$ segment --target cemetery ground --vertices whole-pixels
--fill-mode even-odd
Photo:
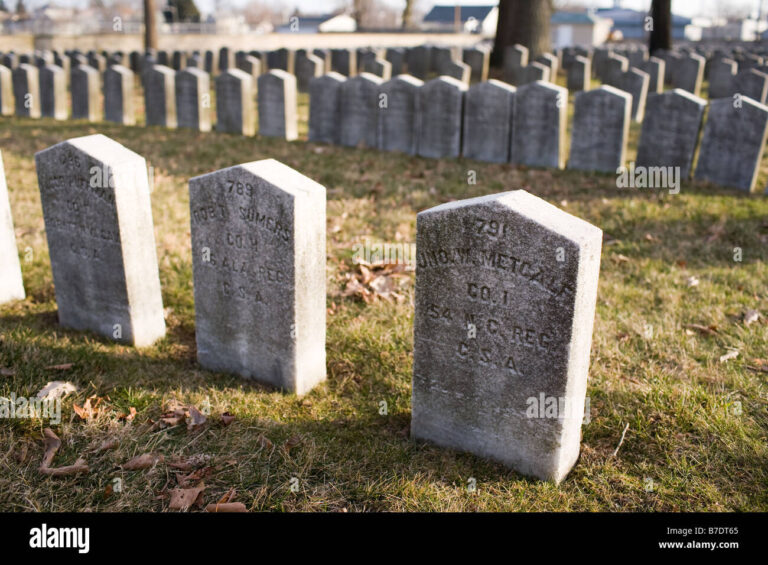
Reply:
[[[217,502],[234,489],[233,499],[252,511],[764,511],[768,506],[768,198],[684,180],[679,195],[662,190],[617,188],[615,175],[519,168],[464,160],[432,160],[362,149],[150,127],[3,118],[0,137],[27,294],[26,300],[0,307],[0,396],[34,396],[48,381],[71,381],[79,390],[63,402],[61,424],[19,419],[0,422],[0,509],[23,511],[166,511],[172,489],[204,486],[202,506]],[[392,268],[362,268],[354,262],[353,247],[364,242],[414,243],[416,212],[446,201],[521,187],[602,228],[605,233],[588,388],[589,420],[584,426],[580,460],[560,487],[520,476],[496,463],[409,440],[412,353],[413,273]],[[207,371],[196,364],[188,178],[263,157],[277,159],[328,188],[327,381],[301,399],[239,378]],[[168,335],[153,347],[139,350],[59,326],[33,157],[34,153],[64,140],[94,133],[102,133],[145,157],[154,169],[152,204]],[[62,440],[53,465],[72,465],[80,456],[87,461],[89,473],[51,478],[40,473],[44,428],[50,426]],[[149,467],[130,471],[122,465],[140,455],[154,454]],[[189,405],[207,413],[204,423],[193,408],[184,420],[170,412]],[[301,96],[300,135],[306,137],[307,99]],[[628,161],[634,158],[639,125],[633,124]],[[768,183],[768,160],[764,161],[758,185]]]

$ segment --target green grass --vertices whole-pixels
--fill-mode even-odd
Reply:
[[[749,308],[768,315],[768,199],[699,183],[685,182],[679,196],[648,190],[616,189],[614,176],[487,164],[460,159],[436,161],[370,150],[153,128],[7,118],[0,121],[0,138],[28,298],[0,308],[0,366],[15,373],[0,377],[0,396],[33,396],[50,380],[72,380],[80,390],[64,402],[63,422],[53,428],[64,442],[53,465],[67,465],[84,455],[91,469],[86,476],[51,478],[37,472],[43,451],[41,420],[0,420],[0,511],[162,511],[169,508],[162,491],[177,486],[176,471],[162,464],[144,471],[124,471],[118,466],[137,454],[155,452],[170,457],[210,454],[204,502],[213,503],[232,487],[250,510],[359,511],[768,511],[768,373],[752,370],[768,353],[766,318],[746,327],[741,316]],[[412,280],[402,304],[366,303],[342,295],[345,272],[352,268],[352,247],[365,236],[382,241],[415,241],[415,213],[442,202],[523,187],[606,231],[588,388],[592,420],[584,427],[580,461],[560,487],[527,479],[493,462],[409,440],[412,353]],[[206,371],[196,364],[187,180],[195,175],[262,158],[275,158],[324,185],[328,191],[328,381],[301,399],[231,376]],[[72,137],[100,132],[146,157],[154,169],[153,210],[168,335],[153,348],[138,350],[59,326],[33,158],[35,152]],[[201,430],[150,428],[170,399],[199,406],[210,402],[212,415]],[[91,395],[106,397],[100,417],[84,422],[71,409]],[[104,490],[116,476],[123,480],[123,492],[107,496]],[[115,437],[121,442],[116,450],[97,452],[100,442]],[[740,357],[722,364],[717,359],[731,347],[739,348]],[[711,336],[686,328],[690,323],[717,327]],[[224,411],[237,417],[227,428],[217,422]],[[132,422],[117,418],[132,406],[138,411]],[[634,124],[629,158],[634,156],[638,127]],[[67,372],[45,368],[62,363],[74,363]],[[630,425],[617,456],[613,456],[626,423]],[[742,262],[732,260],[735,246],[744,250]],[[467,184],[469,170],[477,171],[477,184]],[[379,402],[388,402],[388,416],[379,415]],[[685,282],[693,275],[701,281],[693,288]],[[306,117],[306,97],[302,97],[300,115]],[[768,162],[758,181],[766,185]],[[292,478],[298,479],[298,493],[290,489]],[[477,491],[466,488],[474,478]]]

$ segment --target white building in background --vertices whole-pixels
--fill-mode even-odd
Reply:
[[[588,48],[601,45],[609,38],[613,24],[613,20],[599,16],[591,11],[557,11],[552,16],[550,23],[551,44],[553,48],[560,48],[570,46],[578,46]]]
[[[758,20],[749,18],[742,20],[734,20],[716,19],[711,21],[709,26],[702,28],[702,33],[701,38],[705,40],[754,41],[768,30],[768,23],[764,20]]]
[[[461,31],[468,33],[475,33],[485,36],[495,36],[498,19],[498,5],[466,5],[452,4],[450,5],[435,5],[425,16],[422,21],[421,28],[428,31],[441,31],[449,33],[455,31],[456,27],[457,5]]]
[[[338,14],[316,15],[310,15],[306,16],[298,14],[289,17],[288,22],[277,27],[276,32],[281,33],[291,32],[296,33],[349,33],[357,31],[357,25],[355,19],[351,16],[344,13]]]

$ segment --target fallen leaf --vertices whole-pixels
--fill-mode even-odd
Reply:
[[[719,357],[719,362],[724,363],[722,362],[726,362],[729,360],[737,358],[739,354],[739,350],[731,350],[724,354]]]
[[[0,368],[0,376],[9,377],[13,376],[16,374],[14,369],[6,368],[2,367],[4,368]]]
[[[712,325],[708,326],[704,326],[699,324],[688,324],[683,327],[699,331],[701,333],[707,335],[713,335],[718,333],[716,326]]]
[[[76,404],[73,404],[73,408],[77,415],[83,420],[87,420],[95,418],[99,412],[97,408],[102,399],[95,396],[87,398],[83,406],[81,407]]]
[[[113,438],[103,441],[96,451],[99,452],[115,449],[119,446],[119,440],[116,438]]]
[[[158,463],[162,463],[164,460],[164,456],[159,454],[147,453],[134,457],[121,466],[125,470],[141,470],[149,468]]]
[[[61,445],[61,441],[55,433],[49,428],[45,428],[44,433],[44,442],[45,452],[39,469],[40,473],[50,476],[64,476],[73,475],[79,473],[87,473],[89,469],[84,459],[78,458],[73,465],[54,468],[50,466],[57,452]]]
[[[221,421],[224,426],[228,426],[235,420],[235,416],[234,416],[227,412],[224,412],[226,413],[221,414]]]
[[[37,398],[50,400],[55,399],[60,399],[65,397],[69,394],[76,392],[76,386],[70,382],[60,381],[53,381],[46,384],[37,394]]]
[[[300,436],[294,435],[289,438],[283,445],[283,447],[286,451],[290,452],[290,450],[296,447],[301,444],[302,440]]]
[[[267,437],[262,434],[260,434],[256,439],[259,444],[260,444],[262,448],[264,448],[268,450],[272,450],[273,448],[273,444]]]
[[[204,465],[212,459],[212,456],[205,454],[197,454],[187,457],[183,457],[170,460],[167,463],[169,467],[185,471],[189,471]]]
[[[187,426],[188,430],[191,430],[201,426],[205,423],[207,419],[205,415],[200,412],[195,406],[189,406],[189,410],[187,422]]]
[[[65,364],[61,364],[53,365],[45,367],[45,369],[52,370],[56,370],[65,371],[70,369],[75,365],[72,363],[63,363]]]
[[[247,512],[246,505],[238,501],[233,503],[218,503],[210,504],[206,506],[206,511],[210,513],[243,513]]]
[[[749,326],[753,323],[758,321],[760,317],[758,310],[750,309],[745,312],[744,317],[744,321],[745,325]]]
[[[170,499],[169,508],[175,510],[187,510],[190,506],[202,504],[202,494],[206,486],[202,485],[196,487],[183,489],[179,488],[173,489],[170,492]]]

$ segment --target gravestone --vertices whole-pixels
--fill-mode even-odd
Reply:
[[[239,374],[302,395],[325,378],[326,288],[326,197],[325,188],[275,160],[269,159],[232,167],[194,178],[189,181],[198,362],[208,369]]]
[[[377,131],[379,106],[378,91],[383,79],[369,73],[363,73],[343,81],[340,87],[340,145],[354,147],[362,144],[367,147],[372,148],[377,146]]]
[[[768,75],[755,69],[747,69],[736,74],[732,82],[730,96],[739,95],[748,97],[758,102],[765,104],[768,93]]]
[[[338,73],[331,72],[322,76],[311,79],[309,85],[309,103],[308,138],[309,142],[320,142],[336,144],[340,143],[341,103],[341,87],[347,79]]]
[[[632,119],[637,122],[642,122],[645,110],[649,81],[649,75],[634,67],[622,75],[618,88],[632,95]]]
[[[465,63],[458,61],[448,61],[442,65],[442,70],[441,74],[455,79],[469,86],[471,73],[470,67]]]
[[[405,55],[405,51],[401,48],[387,48],[384,57],[391,65],[391,73],[392,77],[402,74],[404,69]]]
[[[469,88],[465,96],[465,102],[462,153],[464,157],[481,161],[503,163],[509,161],[511,136],[516,88],[506,83],[494,79],[476,84]]]
[[[363,71],[379,77],[384,81],[391,79],[392,73],[391,65],[388,61],[376,57],[368,61],[367,60],[363,66]]]
[[[132,125],[136,124],[134,109],[133,95],[134,87],[134,75],[131,70],[120,65],[112,65],[104,72],[104,92],[105,120],[125,125]]]
[[[233,68],[233,56],[231,50],[227,47],[223,47],[219,49],[218,66],[218,71],[222,73]]]
[[[308,92],[310,80],[323,74],[324,64],[322,59],[312,54],[307,53],[297,53],[295,62],[296,70],[297,88],[299,92]]]
[[[100,108],[99,103],[100,89],[98,71],[89,66],[82,65],[78,65],[72,68],[70,82],[72,105],[72,119],[85,119],[92,122],[100,119]]]
[[[576,55],[569,63],[567,71],[567,90],[576,92],[590,90],[591,86],[591,61],[586,57]]]
[[[186,53],[181,51],[175,50],[172,55],[172,62],[171,67],[176,71],[180,71],[186,67],[187,55]]]
[[[535,59],[535,62],[539,63],[549,68],[550,72],[549,71],[550,80],[554,83],[556,79],[559,69],[558,58],[554,55],[550,53],[543,53]]]
[[[418,120],[419,114],[417,104],[419,89],[425,84],[421,80],[409,75],[400,75],[380,85],[378,100],[382,101],[382,95],[385,103],[379,105],[378,132],[379,137],[378,148],[387,151],[398,151],[413,155],[417,154],[418,132]]]
[[[567,89],[543,81],[539,81],[517,88],[512,132],[511,163],[537,167],[563,168],[564,163],[564,151],[568,94]]]
[[[677,87],[692,93],[696,96],[699,96],[704,74],[705,59],[699,55],[695,54],[691,54],[676,60],[674,65],[673,84]]]
[[[577,93],[575,97],[571,144],[568,169],[614,173],[625,164],[632,105],[632,96],[628,93],[610,86],[603,86],[595,90]]]
[[[649,80],[648,93],[660,93],[664,91],[665,60],[655,57],[650,57],[648,60],[643,62],[638,68],[649,75]]]
[[[282,70],[292,74],[294,73],[294,59],[295,55],[294,51],[286,48],[281,48],[267,53],[267,66],[268,70]]]
[[[175,91],[178,127],[194,129],[203,132],[211,131],[210,74],[199,69],[189,67],[177,73],[175,80]]]
[[[12,72],[8,67],[0,65],[0,115],[5,116],[13,115],[15,111],[15,106],[13,94]]]
[[[298,133],[297,98],[296,77],[288,72],[278,69],[274,69],[259,77],[257,90],[258,96],[259,134],[264,136],[281,138],[289,141],[297,139]]]
[[[645,115],[639,139],[636,166],[641,167],[679,167],[681,179],[687,179],[690,175],[695,151],[707,102],[703,99],[681,89],[676,89],[659,94],[650,95],[647,101]]]
[[[730,96],[732,84],[737,71],[738,65],[735,60],[724,58],[718,58],[711,62],[709,72],[709,99],[723,98]]]
[[[439,75],[446,74],[446,70],[449,64],[457,60],[453,48],[442,46],[434,46],[431,50],[431,70]]]
[[[756,181],[768,131],[768,107],[749,98],[741,98],[736,105],[730,97],[710,101],[708,117],[704,128],[695,175],[696,179],[709,181],[719,185],[737,188],[751,192],[757,189]]]
[[[213,75],[218,73],[217,57],[214,52],[210,50],[206,50],[204,57],[204,69],[209,75]]]
[[[41,118],[41,103],[39,81],[39,71],[37,67],[26,63],[22,63],[12,71],[12,78],[16,115],[31,118]]]
[[[514,191],[443,204],[417,214],[417,258],[415,301],[411,437],[497,460],[521,473],[559,484],[577,461],[585,402],[603,231],[525,191]]]
[[[98,134],[68,140],[35,154],[35,159],[58,308],[59,323],[63,326],[81,330],[90,330],[118,341],[138,346],[147,346],[166,335],[156,252],[146,162],[143,158],[103,135]]]
[[[175,71],[167,66],[159,65],[152,65],[145,70],[144,78],[146,125],[155,125],[173,129],[177,127],[177,118],[175,96]]]
[[[408,73],[413,76],[422,80],[426,78],[429,72],[430,68],[431,47],[426,45],[421,45],[409,49],[406,54],[406,60]]]
[[[22,276],[9,199],[3,164],[2,153],[0,153],[0,305],[15,300],[21,300],[25,298]]]
[[[520,86],[538,81],[549,82],[550,80],[550,68],[538,62],[532,62],[524,68],[520,70],[517,83]]]
[[[467,84],[448,76],[442,76],[425,83],[419,90],[417,103],[419,112],[418,137],[417,153],[421,156],[432,158],[454,158],[459,156],[461,152],[461,132],[463,117],[463,106],[464,94],[467,90]]]
[[[474,82],[482,82],[488,80],[489,64],[490,55],[486,49],[478,47],[464,48],[462,58],[463,62],[469,66],[471,71],[470,81]]]
[[[66,85],[66,74],[63,68],[56,65],[51,64],[40,67],[39,72],[40,93],[41,101],[41,114],[45,117],[52,117],[57,120],[66,120],[68,116]]]
[[[357,64],[357,55],[355,49],[331,49],[331,70],[347,77],[353,76],[356,74]]]
[[[243,56],[237,65],[237,68],[250,75],[255,82],[262,75],[261,67],[261,62],[257,57],[245,54]]]
[[[228,132],[248,136],[255,135],[255,115],[254,84],[251,76],[238,69],[229,69],[219,75],[216,79],[216,105],[217,119],[216,130],[220,132]]]
[[[627,58],[614,53],[609,53],[603,64],[603,73],[600,77],[603,83],[614,87],[621,88],[621,81],[623,76],[629,69],[629,63]]]
[[[328,49],[317,48],[312,50],[312,54],[316,56],[322,60],[323,64],[321,74],[324,74],[332,72],[331,67],[331,51]]]

